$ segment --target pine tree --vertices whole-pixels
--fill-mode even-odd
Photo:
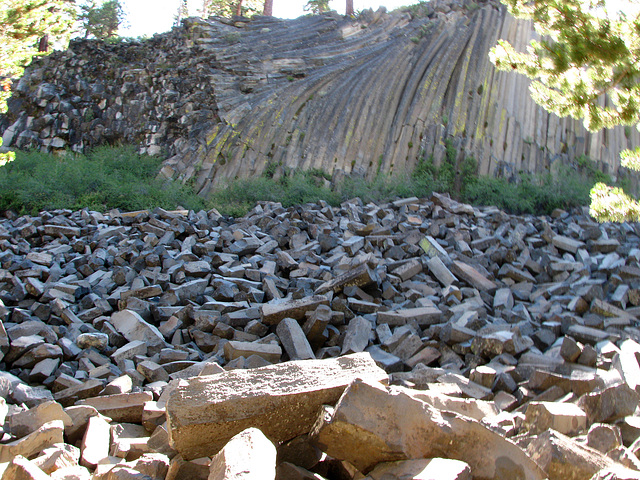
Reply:
[[[117,35],[118,28],[124,19],[124,12],[119,0],[106,0],[98,4],[96,0],[91,0],[91,2],[80,6],[80,19],[85,38],[93,37],[99,39],[105,39],[113,37]]]
[[[7,100],[11,94],[11,87],[14,80],[22,76],[24,69],[30,62],[32,57],[46,53],[45,43],[66,45],[71,34],[76,12],[73,2],[62,0],[0,0],[0,114],[7,111]],[[13,154],[0,154],[0,165],[12,160]]]
[[[346,0],[346,4],[345,15],[348,16],[354,15],[354,7],[353,0]]]
[[[305,11],[309,11],[314,14],[320,14],[329,11],[329,0],[308,0],[303,8]]]
[[[179,26],[182,20],[186,18],[188,18],[189,14],[188,5],[188,1],[186,0],[181,0],[178,9],[175,19],[174,25]]]
[[[264,4],[263,13],[264,16],[272,16],[273,14],[273,0],[264,0]]]
[[[530,89],[532,98],[547,110],[563,117],[568,116],[584,120],[585,127],[591,132],[620,125],[635,126],[640,130],[640,3],[633,0],[619,1],[609,4],[604,0],[501,0],[517,18],[531,19],[542,39],[532,41],[526,52],[517,52],[510,43],[500,40],[489,56],[498,69],[518,72],[533,79]],[[640,204],[621,190],[598,182],[591,191],[591,215],[600,221],[640,221]],[[621,152],[621,165],[640,171],[640,148]]]
[[[240,16],[249,16],[257,13],[261,11],[263,7],[263,2],[260,0],[203,0],[202,15],[204,17],[212,16],[231,17],[235,15]]]

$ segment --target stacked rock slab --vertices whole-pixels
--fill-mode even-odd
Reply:
[[[263,449],[274,462],[276,478],[377,479],[389,474],[414,476],[443,467],[448,478],[631,478],[640,472],[639,354],[640,350],[640,231],[637,224],[597,224],[582,209],[543,217],[508,215],[492,207],[474,208],[437,193],[426,199],[410,198],[380,205],[351,200],[335,208],[323,203],[286,208],[274,203],[260,203],[245,217],[233,220],[212,211],[97,212],[60,210],[32,216],[9,214],[0,221],[0,412],[4,437],[0,449],[4,479],[70,477],[113,480],[142,474],[155,479],[207,478],[214,463],[219,468],[242,456],[232,437],[265,438],[275,446]]]

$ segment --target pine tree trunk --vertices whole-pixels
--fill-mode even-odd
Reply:
[[[273,0],[265,0],[263,14],[265,16],[272,16],[273,14]]]
[[[349,16],[354,14],[354,7],[353,0],[346,0],[346,10],[345,15]]]
[[[38,51],[41,52],[47,52],[48,50],[49,35],[45,34],[40,38],[38,46]]]
[[[238,16],[242,16],[242,6],[243,0],[239,0],[237,6],[236,5],[236,10],[235,15]]]

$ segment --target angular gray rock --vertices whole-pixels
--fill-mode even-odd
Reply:
[[[387,374],[377,366],[368,354],[362,353],[326,360],[313,360],[290,362],[243,371],[237,370],[208,377],[194,377],[186,381],[181,381],[171,394],[167,406],[167,419],[171,446],[179,452],[183,458],[189,459],[212,455],[218,452],[227,441],[245,428],[254,427],[259,429],[273,441],[282,442],[309,431],[322,404],[335,403],[349,383],[357,377],[386,382]]]

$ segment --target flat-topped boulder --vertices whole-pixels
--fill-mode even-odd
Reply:
[[[335,403],[353,378],[366,378],[377,381],[387,382],[387,374],[379,368],[368,354],[360,353],[327,360],[309,360],[289,362],[247,370],[237,370],[210,376],[196,377],[180,382],[172,393],[167,404],[167,419],[171,445],[186,459],[212,455],[218,452],[229,439],[246,428],[253,427],[258,428],[273,442],[282,442],[309,431],[322,405]]]

